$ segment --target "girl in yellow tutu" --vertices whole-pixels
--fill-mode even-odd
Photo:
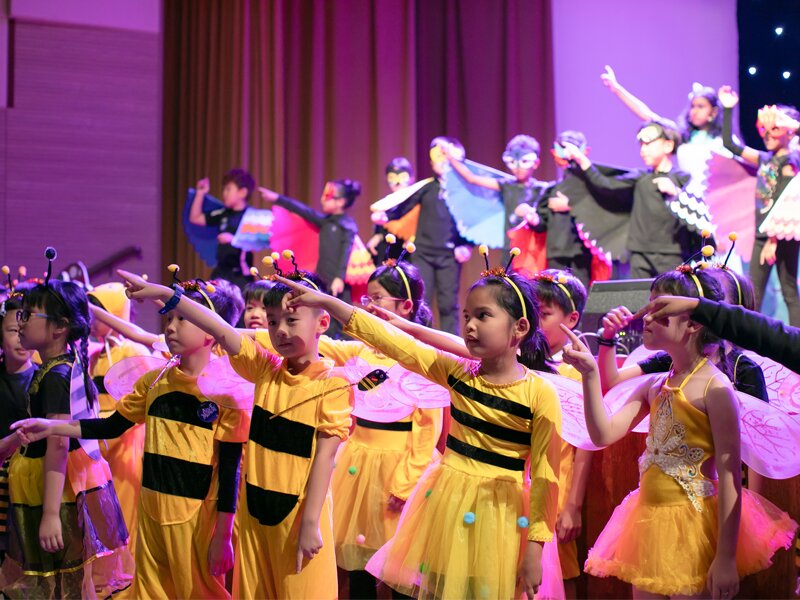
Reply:
[[[730,382],[707,358],[706,347],[719,341],[706,329],[683,315],[656,320],[645,318],[644,341],[647,348],[668,351],[674,365],[667,375],[650,378],[638,387],[624,406],[610,417],[604,409],[597,366],[587,348],[569,331],[573,347],[564,352],[564,360],[582,372],[587,426],[593,443],[606,446],[622,438],[647,415],[651,416],[645,453],[640,459],[640,487],[626,497],[614,513],[589,553],[585,571],[596,576],[614,576],[633,585],[635,598],[709,595],[715,598],[734,598],[739,588],[739,578],[767,568],[777,548],[790,546],[797,524],[771,503],[754,493],[741,489],[741,470],[738,402]],[[651,299],[661,295],[701,297],[719,301],[723,296],[718,282],[710,273],[685,266],[657,277],[651,288]]]
[[[370,559],[366,569],[401,593],[425,598],[513,598],[525,593],[532,599],[542,581],[542,554],[544,542],[552,542],[558,502],[560,406],[553,386],[528,369],[545,368],[546,342],[538,328],[539,314],[528,280],[500,268],[487,271],[469,290],[463,317],[464,340],[474,359],[461,358],[427,346],[377,317],[337,299],[281,279],[294,290],[289,307],[309,306],[322,308],[346,325],[345,331],[450,391],[452,424],[442,461],[429,467],[405,505],[395,536]],[[524,473],[527,458],[531,465],[530,498],[526,497]]]

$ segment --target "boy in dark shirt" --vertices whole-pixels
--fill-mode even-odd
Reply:
[[[688,258],[699,246],[699,235],[693,233],[685,222],[678,218],[668,205],[689,182],[689,174],[675,169],[674,154],[681,140],[676,125],[663,121],[652,121],[642,125],[637,134],[640,145],[640,154],[647,168],[633,171],[629,174],[612,177],[604,176],[577,146],[567,143],[565,147],[565,159],[576,162],[580,169],[575,172],[584,179],[592,191],[604,191],[630,190],[633,200],[627,247],[630,252],[630,277],[635,278],[649,278],[670,270]]]
[[[195,225],[217,227],[219,232],[217,239],[217,263],[210,277],[216,279],[225,279],[240,287],[254,280],[249,271],[253,264],[253,254],[235,247],[231,243],[245,212],[249,206],[248,201],[255,187],[255,182],[250,173],[242,169],[234,169],[227,172],[223,179],[223,193],[222,198],[224,207],[207,212],[203,212],[203,201],[210,188],[208,177],[198,181],[189,219],[190,223]]]

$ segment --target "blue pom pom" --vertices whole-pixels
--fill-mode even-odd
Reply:
[[[527,517],[523,516],[522,516],[517,519],[517,523],[518,527],[523,528],[527,528],[529,525],[529,521]]]
[[[463,520],[465,524],[470,525],[474,523],[476,519],[476,514],[472,512],[468,512],[464,514]]]

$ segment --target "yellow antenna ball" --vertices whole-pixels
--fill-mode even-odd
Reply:
[[[413,235],[409,238],[408,242],[410,243],[414,243],[417,236]]]
[[[712,257],[714,253],[714,249],[711,245],[707,245],[703,247],[701,251],[703,256],[707,258]]]
[[[259,275],[258,269],[255,267],[251,267],[250,272],[250,274],[254,277],[258,277]]]
[[[735,242],[736,241],[738,236],[736,232],[731,232],[730,234],[729,232],[728,239],[733,242]]]
[[[26,277],[27,275],[27,268],[24,266],[20,266],[18,269],[18,273],[20,277]]]
[[[143,280],[148,281],[149,277],[146,273],[145,273],[141,275],[141,276]]]
[[[558,283],[564,284],[568,281],[566,276],[562,273],[559,273],[558,277],[557,279]]]
[[[405,249],[408,254],[412,254],[416,251],[416,247],[414,243],[412,242],[408,242],[405,247]]]
[[[215,286],[213,284],[209,283],[207,283],[205,287],[206,292],[209,293],[214,293],[216,290]]]
[[[699,264],[699,268],[702,270],[704,270],[710,268],[711,265],[709,263],[703,262]]]
[[[510,256],[514,257],[519,256],[521,252],[519,248],[517,247],[512,247],[510,251]]]
[[[281,255],[277,252],[272,252],[270,255],[273,260],[275,261],[279,260],[280,256]]]
[[[701,232],[702,239],[703,238],[707,238],[711,236],[711,232],[709,230],[705,229],[704,228]]]
[[[396,236],[390,233],[385,236],[385,239],[386,243],[391,244],[395,244],[397,240]]]
[[[294,254],[291,250],[287,249],[282,252],[283,259],[290,260],[293,258]]]
[[[10,269],[7,265],[3,265],[1,270],[4,275],[9,275],[10,273]]]
[[[483,244],[479,246],[479,251],[480,255],[484,256],[488,255],[488,246]]]
[[[266,266],[273,266],[275,262],[275,259],[271,256],[266,256],[262,259],[262,263]]]
[[[173,263],[173,264],[168,265],[167,270],[172,273],[176,273],[180,271],[180,269],[179,265]]]

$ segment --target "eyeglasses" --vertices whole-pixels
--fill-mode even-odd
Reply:
[[[26,309],[18,310],[16,314],[16,321],[24,323],[28,322],[31,317],[49,318],[49,315],[42,313],[32,312]]]
[[[368,306],[373,303],[379,303],[383,300],[391,300],[399,302],[405,301],[405,299],[393,297],[376,295],[374,296],[367,295],[363,295],[360,300],[362,306]]]

